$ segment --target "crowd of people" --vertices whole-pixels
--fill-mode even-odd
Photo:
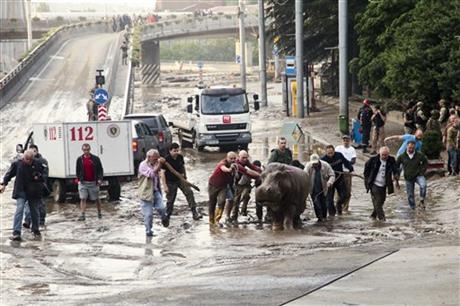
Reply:
[[[369,100],[365,99],[362,106],[359,110],[357,117],[361,125],[362,137],[361,147],[364,153],[369,152],[369,146],[372,150],[370,155],[375,155],[386,142],[393,139],[404,140],[412,135],[418,139],[417,146],[418,151],[421,147],[421,141],[424,132],[437,133],[435,137],[442,143],[448,154],[448,158],[447,167],[449,175],[458,175],[460,171],[460,105],[456,104],[450,104],[443,99],[438,102],[438,109],[434,109],[430,111],[430,117],[426,116],[425,106],[423,102],[410,102],[403,113],[405,134],[402,135],[385,138],[385,132],[386,114],[378,105],[372,106]],[[402,153],[400,148],[398,155]]]
[[[370,194],[373,205],[373,212],[369,217],[383,221],[386,219],[383,207],[387,194],[394,193],[395,187],[399,189],[399,181],[402,171],[409,208],[424,210],[426,205],[427,183],[425,176],[428,164],[427,158],[422,152],[424,135],[433,127],[439,128],[449,154],[448,166],[450,176],[459,174],[460,140],[460,107],[448,110],[445,101],[440,101],[440,116],[432,116],[424,126],[417,120],[409,121],[408,109],[405,114],[405,134],[383,138],[386,114],[377,107],[371,108],[369,101],[365,100],[359,114],[363,129],[363,142],[365,151],[372,130],[372,148],[375,152],[365,163],[363,176],[365,188]],[[309,174],[310,184],[310,196],[318,222],[325,222],[327,218],[348,212],[352,189],[352,176],[361,176],[353,171],[357,156],[355,148],[351,144],[351,136],[345,135],[342,139],[342,144],[337,146],[326,145],[324,157],[314,153],[305,165],[293,158],[292,151],[288,148],[286,138],[279,137],[276,148],[271,151],[267,164],[279,163],[301,168]],[[185,196],[194,220],[200,220],[202,216],[198,210],[192,187],[198,189],[187,180],[184,158],[177,143],[172,143],[166,157],[161,157],[158,151],[152,149],[146,153],[146,158],[139,166],[139,181],[138,194],[147,237],[153,235],[153,213],[155,209],[160,214],[162,225],[168,228],[179,188]],[[251,162],[248,151],[242,150],[237,153],[229,151],[225,158],[217,164],[208,181],[208,215],[210,225],[238,223],[239,215],[247,216],[252,188],[261,185],[261,175],[264,168],[259,160]],[[14,219],[12,240],[21,240],[21,228],[30,228],[36,237],[40,237],[39,226],[44,225],[46,216],[46,209],[43,198],[49,191],[47,187],[48,165],[45,158],[39,154],[37,146],[32,145],[24,153],[11,164],[0,185],[0,192],[3,192],[7,184],[16,176],[12,195],[17,203]],[[98,218],[102,218],[99,191],[103,178],[103,167],[99,158],[91,153],[89,144],[82,144],[82,155],[76,160],[76,168],[81,215],[77,220],[85,222],[86,200],[95,201],[98,213]],[[271,222],[271,213],[268,208],[264,218],[262,204],[255,203],[257,222]],[[390,154],[390,150],[386,145],[393,141],[402,142],[394,158]],[[417,103],[411,110],[416,117],[421,105]],[[415,185],[419,185],[419,202],[415,201]],[[163,198],[166,193],[166,206]],[[445,122],[446,113],[450,114]]]

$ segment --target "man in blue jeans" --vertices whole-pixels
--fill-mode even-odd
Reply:
[[[42,238],[39,229],[39,215],[38,208],[40,204],[40,200],[43,194],[43,166],[38,161],[34,159],[34,153],[31,149],[24,152],[22,159],[13,162],[4,177],[2,183],[0,183],[0,194],[4,191],[6,186],[13,177],[16,177],[13,191],[12,198],[16,200],[17,205],[14,217],[13,228],[13,235],[9,238],[14,241],[22,241],[21,237],[22,223],[26,201],[28,202],[30,208],[32,225],[32,231],[36,239]]]
[[[396,163],[396,167],[399,168],[402,164],[402,168],[404,172],[404,176],[406,184],[406,189],[408,200],[409,206],[414,210],[416,206],[414,193],[415,189],[415,184],[418,184],[420,189],[420,207],[422,210],[425,209],[425,201],[427,186],[425,175],[428,163],[426,156],[422,153],[416,150],[416,142],[411,140],[407,143],[407,148],[405,152],[398,156]]]

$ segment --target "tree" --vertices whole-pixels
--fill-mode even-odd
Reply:
[[[48,4],[43,2],[40,2],[37,6],[37,12],[50,12],[50,8]]]
[[[370,3],[366,10],[358,19],[356,29],[358,33],[359,56],[352,61],[352,71],[357,72],[360,83],[367,86],[379,97],[389,97],[404,100],[422,100],[432,109],[440,98],[455,99],[460,98],[460,40],[454,36],[460,34],[460,2],[445,0],[404,0],[392,1],[388,0]]]
[[[310,0],[304,2],[304,57],[307,62],[318,62],[327,58],[332,54],[329,48],[333,48],[338,46],[338,1],[324,0]],[[272,21],[269,27],[269,33],[275,37],[279,38],[278,46],[282,53],[289,55],[295,55],[295,0],[267,0],[266,16]],[[357,42],[356,36],[354,32],[355,20],[354,16],[360,12],[363,12],[367,5],[367,1],[359,0],[350,0],[348,5],[349,15],[349,37],[348,45],[350,49],[348,55],[350,59],[358,55]]]

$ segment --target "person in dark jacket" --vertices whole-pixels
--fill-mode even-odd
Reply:
[[[362,129],[362,142],[363,152],[366,153],[369,145],[370,136],[371,132],[372,124],[372,118],[373,112],[370,106],[370,102],[368,99],[364,99],[363,104],[363,106],[359,109],[358,116],[358,120],[360,121]]]
[[[91,148],[89,144],[85,143],[82,146],[83,155],[79,156],[76,162],[76,173],[78,181],[78,187],[80,202],[81,215],[78,219],[78,221],[85,221],[85,215],[87,199],[91,200],[96,202],[98,213],[98,218],[102,219],[101,208],[101,203],[99,197],[99,187],[102,183],[103,177],[103,169],[100,158],[90,153]]]
[[[269,159],[268,164],[275,162],[281,163],[289,165],[292,161],[293,160],[292,155],[292,151],[288,148],[287,147],[287,141],[285,137],[279,137],[278,142],[278,148],[272,149],[271,152]]]
[[[14,216],[13,229],[13,235],[9,238],[14,241],[21,241],[21,233],[24,210],[27,201],[30,207],[32,226],[32,231],[36,240],[42,236],[39,230],[39,215],[38,210],[39,202],[42,197],[43,191],[43,166],[38,160],[34,159],[34,152],[31,150],[26,150],[21,160],[13,162],[5,175],[1,184],[0,185],[0,193],[3,192],[6,186],[13,177],[16,177],[12,197],[17,203],[16,211]]]
[[[180,189],[186,198],[186,199],[191,210],[192,214],[194,220],[198,220],[203,217],[197,210],[193,191],[192,191],[190,186],[186,184],[179,178],[173,173],[172,173],[166,165],[163,165],[165,182],[164,183],[164,189],[166,194],[167,204],[167,214],[169,219],[172,214],[177,193],[178,189]],[[184,179],[187,179],[184,158],[180,153],[180,148],[178,144],[174,142],[171,145],[169,149],[169,153],[166,157],[165,160],[170,166],[184,177]]]
[[[366,191],[370,191],[373,205],[373,211],[370,218],[376,219],[377,218],[382,221],[385,221],[385,216],[383,206],[386,199],[386,193],[390,194],[394,193],[394,189],[393,180],[395,180],[397,189],[399,186],[397,179],[399,175],[397,165],[394,157],[389,155],[389,151],[388,147],[384,146],[379,149],[379,154],[371,157],[365,164],[364,171],[364,180]]]
[[[333,145],[327,145],[326,148],[326,155],[321,158],[321,159],[329,164],[334,171],[336,179],[330,190],[328,191],[327,196],[327,203],[328,211],[330,216],[335,216],[336,212],[340,215],[342,214],[342,207],[348,197],[347,189],[344,178],[344,175],[350,175],[344,173],[344,166],[348,169],[350,173],[354,171],[352,164],[347,160],[343,154],[339,152],[335,152],[335,149]],[[339,196],[337,202],[335,207],[334,205],[334,196],[336,190]]]
[[[34,158],[42,165],[43,169],[43,176],[44,184],[43,182],[44,194],[42,195],[46,196],[50,193],[47,186],[48,174],[49,174],[48,161],[40,154],[38,150],[38,145],[33,144],[28,147],[34,151]],[[46,216],[46,206],[44,202],[43,198],[40,198],[39,205],[38,210],[39,208],[39,225],[44,227]],[[31,220],[30,208],[29,208],[28,203],[25,207],[24,212],[25,216],[23,226],[26,228],[30,228]]]
[[[407,146],[407,150],[397,158],[396,165],[399,168],[402,164],[402,169],[403,169],[409,206],[414,210],[416,206],[415,203],[415,199],[414,192],[416,183],[420,186],[420,207],[422,210],[425,209],[425,200],[427,189],[427,185],[425,175],[428,163],[426,156],[422,153],[416,150],[416,145],[415,141],[409,141]]]

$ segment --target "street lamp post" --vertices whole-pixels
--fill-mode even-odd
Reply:
[[[31,0],[26,0],[27,6],[26,13],[27,31],[27,48],[29,51],[32,47],[32,19],[31,4]]]
[[[338,21],[339,29],[339,98],[340,102],[339,113],[339,128],[342,134],[349,134],[349,113],[347,85],[347,78],[348,74],[347,67],[348,60],[347,59],[347,17],[347,0],[339,0],[338,3],[339,23]]]
[[[296,39],[296,44],[295,42],[296,50],[296,80],[297,92],[296,96],[297,102],[297,116],[300,118],[304,118],[304,97],[303,74],[303,19],[303,0],[295,0],[295,17],[296,33],[295,31]]]

